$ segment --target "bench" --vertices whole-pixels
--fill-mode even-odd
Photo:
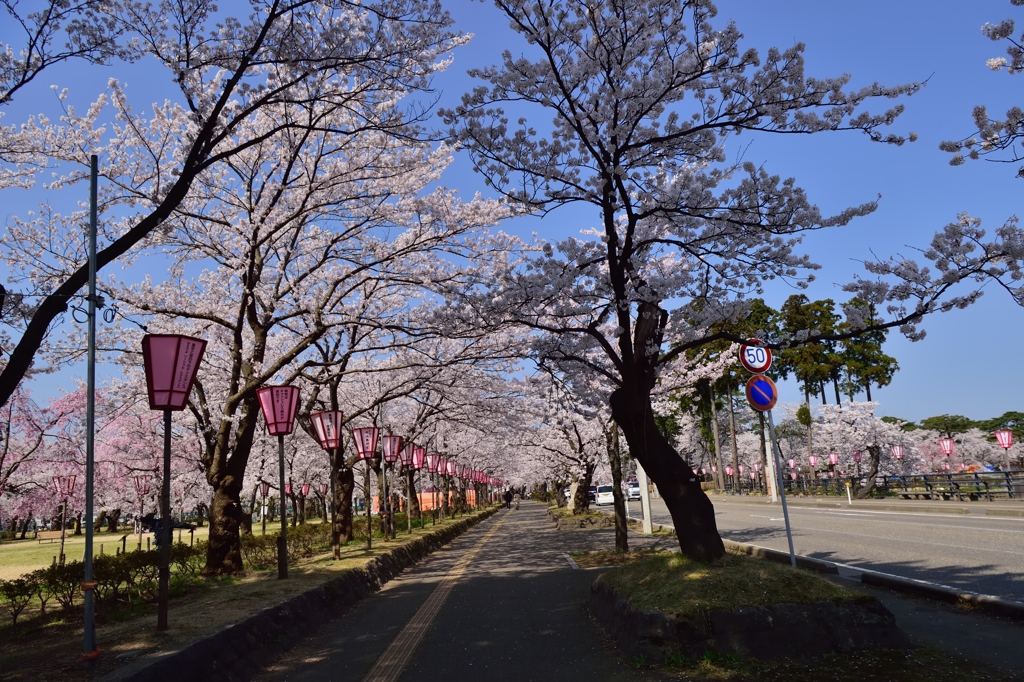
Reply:
[[[37,531],[36,538],[40,544],[45,540],[49,541],[52,545],[53,540],[60,540],[62,533],[60,530],[53,530],[49,531]]]

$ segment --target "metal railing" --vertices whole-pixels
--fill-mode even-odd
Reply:
[[[876,477],[872,497],[967,501],[1024,500],[1024,472],[1020,471],[995,472],[925,474],[900,476]],[[829,478],[817,478],[801,475],[795,480],[787,478],[785,482],[787,494],[815,496],[846,496],[846,481],[850,482],[854,494],[867,483],[867,478],[854,476]],[[762,480],[743,480],[736,489],[729,480],[724,484],[727,493],[765,494],[765,488]]]

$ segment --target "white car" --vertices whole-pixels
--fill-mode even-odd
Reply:
[[[595,501],[596,505],[613,504],[614,500],[613,493],[613,486],[609,485],[598,485],[596,489],[596,497]]]

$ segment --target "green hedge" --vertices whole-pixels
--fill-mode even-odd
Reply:
[[[93,578],[97,582],[96,599],[98,604],[129,602],[135,599],[150,600],[156,595],[158,578],[159,550],[129,552],[115,555],[106,554],[93,557]],[[56,564],[31,572],[13,580],[0,580],[0,594],[10,607],[13,625],[33,599],[38,600],[41,614],[45,615],[47,604],[53,600],[63,610],[71,609],[81,598],[81,583],[84,578],[84,564],[80,561],[71,561],[61,565]],[[185,575],[195,576],[205,563],[206,541],[199,541],[192,546],[181,543],[171,544],[172,571]]]

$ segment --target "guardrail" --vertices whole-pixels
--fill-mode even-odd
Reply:
[[[892,497],[896,498],[965,501],[1024,500],[1024,472],[1018,471],[1004,472],[924,474],[901,476],[876,477],[872,496]],[[846,484],[849,480],[854,493],[868,483],[865,477],[814,478],[801,475],[795,480],[789,479],[785,481],[787,495],[846,496]],[[737,489],[730,481],[725,483],[726,492],[765,493],[763,480],[742,481]]]

